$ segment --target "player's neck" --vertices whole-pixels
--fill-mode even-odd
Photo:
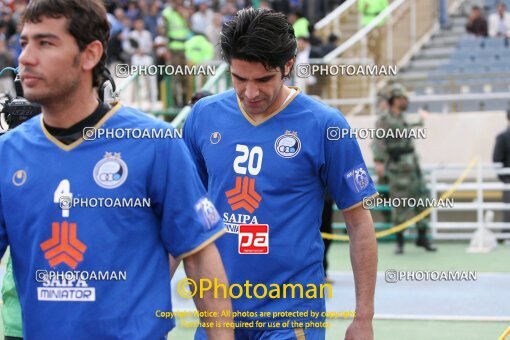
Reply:
[[[277,98],[273,103],[271,106],[269,106],[265,112],[258,114],[249,114],[249,115],[253,120],[253,121],[257,123],[264,120],[269,116],[273,114],[276,111],[280,109],[280,108],[284,103],[286,99],[290,93],[290,88],[284,85],[283,85]],[[244,111],[248,112],[247,110]]]
[[[93,88],[90,92],[78,91],[75,94],[63,99],[59,102],[55,102],[50,104],[46,104],[42,106],[42,111],[44,122],[51,127],[60,128],[68,128],[83,120],[93,112],[98,107],[98,98]]]

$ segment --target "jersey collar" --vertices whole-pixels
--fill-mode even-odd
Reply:
[[[281,106],[275,111],[262,120],[258,122],[255,122],[244,109],[240,100],[236,95],[238,105],[241,112],[248,122],[254,126],[258,126],[262,124],[270,119],[286,108],[296,97],[301,91],[298,87],[290,86],[288,87],[297,91]]]
[[[84,141],[83,137],[68,145],[63,143],[49,133],[45,127],[43,119],[43,115],[41,113],[40,118],[40,124],[43,132],[47,139],[61,149],[65,151],[70,151],[78,146]],[[121,108],[121,103],[116,103],[105,115],[94,127],[96,129],[103,125],[105,121],[111,117],[117,111]]]

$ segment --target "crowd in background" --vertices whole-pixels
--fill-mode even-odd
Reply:
[[[21,16],[29,0],[2,0],[0,3],[0,71],[6,67],[17,67],[17,59],[21,52],[21,48],[19,42],[20,28],[21,28],[19,24]],[[8,92],[13,94],[14,90],[12,79],[13,74],[9,72],[4,72],[0,78],[0,93]]]
[[[303,14],[313,9],[314,16],[322,17],[345,0],[332,0],[316,2],[309,0],[137,0],[104,0],[111,26],[110,39],[108,49],[108,64],[169,65],[199,64],[221,59],[218,43],[222,25],[230,19],[240,9],[252,6],[258,8],[267,8],[286,13],[296,29],[296,35],[305,39],[310,38],[313,45],[318,46],[316,38],[309,34],[309,28],[314,21],[306,18]],[[19,41],[20,28],[19,23],[21,15],[29,0],[0,0],[0,69],[17,66],[17,59],[21,52]],[[12,75],[7,72],[1,76],[5,83],[0,84],[0,92],[12,91]]]
[[[310,57],[320,57],[324,55],[323,51],[332,51],[331,44],[338,39],[332,36],[328,42],[319,40],[313,33],[313,21],[305,16],[310,4],[305,0],[196,0],[192,1],[176,0],[142,0],[138,1],[110,0],[106,2],[111,29],[108,58],[109,66],[114,64],[151,65],[168,65],[179,66],[210,63],[221,59],[219,44],[219,37],[222,25],[233,17],[238,10],[252,6],[256,8],[266,8],[285,13],[295,29],[296,37],[304,39],[314,47],[313,51],[318,53]],[[191,94],[186,79],[177,77],[172,78],[172,92],[175,107],[181,107],[186,104]],[[322,1],[334,8],[344,1]],[[153,78],[148,87],[156,87]]]
[[[507,12],[505,4],[501,2],[497,4],[496,12],[489,15],[488,20],[485,17],[482,10],[479,6],[473,6],[466,26],[466,30],[468,33],[478,37],[501,37],[510,38],[510,12]]]

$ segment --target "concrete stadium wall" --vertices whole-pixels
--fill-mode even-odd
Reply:
[[[467,164],[473,157],[478,157],[482,163],[492,163],[492,154],[497,134],[505,130],[508,125],[505,111],[493,112],[454,113],[448,114],[430,114],[424,125],[426,132],[426,139],[417,139],[416,144],[420,158],[421,164]],[[346,117],[352,128],[375,128],[376,117],[370,116]],[[372,139],[358,140],[368,166],[373,166],[373,154],[370,147]],[[408,121],[414,121],[419,119],[418,114],[409,114]]]

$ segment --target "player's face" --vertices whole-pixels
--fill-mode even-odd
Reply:
[[[80,66],[81,62],[81,55],[77,44],[74,38],[67,30],[67,19],[63,18],[56,19],[44,17],[40,23],[25,23],[21,33],[21,40],[22,52],[19,58],[21,80],[25,97],[30,101],[37,102],[43,105],[51,102],[60,101],[76,91],[81,80]]]
[[[280,98],[282,94],[283,81],[281,72],[279,68],[275,69],[267,70],[262,63],[256,62],[252,62],[236,59],[232,59],[230,69],[232,76],[233,85],[245,111],[251,115],[256,115],[260,114],[265,115],[269,114],[276,110],[284,99]],[[290,60],[285,66],[285,71],[288,75],[292,66],[293,60]]]

